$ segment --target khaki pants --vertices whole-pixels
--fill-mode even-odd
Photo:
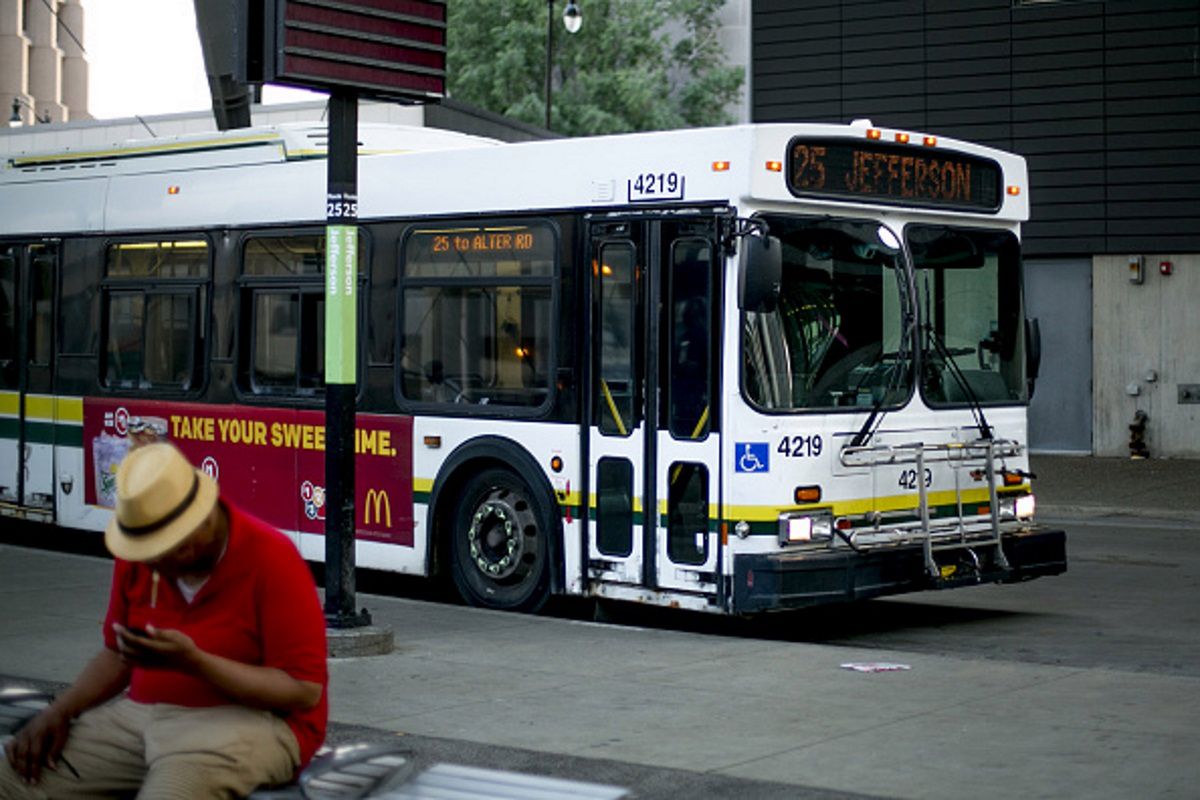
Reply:
[[[191,708],[162,704],[140,704],[123,697],[83,713],[74,723],[56,770],[44,769],[38,785],[27,786],[0,754],[0,798],[81,798],[114,797],[162,798],[216,798],[243,797],[260,786],[288,782],[292,777],[300,759],[297,741],[285,722],[271,713],[234,705],[208,708]]]

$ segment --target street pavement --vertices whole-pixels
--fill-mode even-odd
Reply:
[[[1094,517],[1127,516],[1200,522],[1200,460],[1104,458],[1034,454],[1031,458],[1031,470],[1038,478],[1033,482],[1040,515],[1050,517]]]
[[[1200,780],[1200,679],[1193,676],[889,650],[704,635],[695,632],[483,611],[450,604],[359,593],[359,604],[369,608],[377,625],[393,631],[397,647],[390,655],[331,661],[331,741],[394,741],[409,749],[417,765],[450,762],[628,786],[637,798],[973,797],[1193,797]],[[110,565],[102,559],[0,543],[0,679],[53,687],[72,680],[99,644]],[[1033,456],[1040,513],[1051,520],[1126,515],[1200,530],[1200,462]],[[905,671],[859,672],[842,667],[848,663],[905,665]]]

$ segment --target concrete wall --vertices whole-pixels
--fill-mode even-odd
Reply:
[[[37,119],[57,123],[72,119],[87,119],[87,64],[80,42],[84,32],[84,12],[80,0],[58,0],[49,4],[43,0],[0,0],[0,109],[4,115],[0,124],[7,124],[12,112],[14,97],[18,101],[21,120],[30,125]]]
[[[750,122],[750,86],[752,75],[750,67],[751,39],[751,0],[727,0],[719,16],[720,28],[718,35],[720,42],[730,65],[744,68],[744,81],[740,99],[729,108],[735,123],[742,124]]]
[[[1094,326],[1093,370],[1094,374],[1094,451],[1100,456],[1129,456],[1129,425],[1138,409],[1150,416],[1145,439],[1152,457],[1200,457],[1200,404],[1179,403],[1179,384],[1200,384],[1200,315],[1195,304],[1200,295],[1200,255],[1144,253],[1144,282],[1140,286],[1130,282],[1129,256],[1100,256],[1093,258]],[[1174,274],[1160,275],[1160,263],[1170,261]]]
[[[29,61],[29,39],[24,33],[23,0],[0,0],[0,112],[3,116],[0,120],[0,125],[8,125],[14,97],[18,99],[22,115],[32,122],[32,99],[28,93]]]
[[[31,2],[26,4],[25,30],[30,42],[29,59],[28,92],[33,96],[37,117],[52,122],[66,122],[66,108],[62,103],[62,52],[58,46],[58,24],[54,12],[47,4],[40,2]]]

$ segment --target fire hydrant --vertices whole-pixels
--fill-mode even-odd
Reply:
[[[1151,457],[1145,441],[1146,425],[1148,421],[1148,415],[1143,410],[1138,410],[1135,414],[1133,421],[1129,426],[1130,434],[1129,448],[1132,459],[1145,459]]]

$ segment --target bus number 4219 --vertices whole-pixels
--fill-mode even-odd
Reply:
[[[911,468],[901,471],[898,484],[901,488],[912,491],[918,489],[918,474],[916,469]],[[925,467],[923,479],[924,487],[929,488],[932,484],[932,470]]]
[[[799,435],[790,437],[783,437],[776,448],[778,453],[786,457],[796,458],[811,457],[817,457],[821,455],[823,448],[823,438],[819,435],[805,436]]]

